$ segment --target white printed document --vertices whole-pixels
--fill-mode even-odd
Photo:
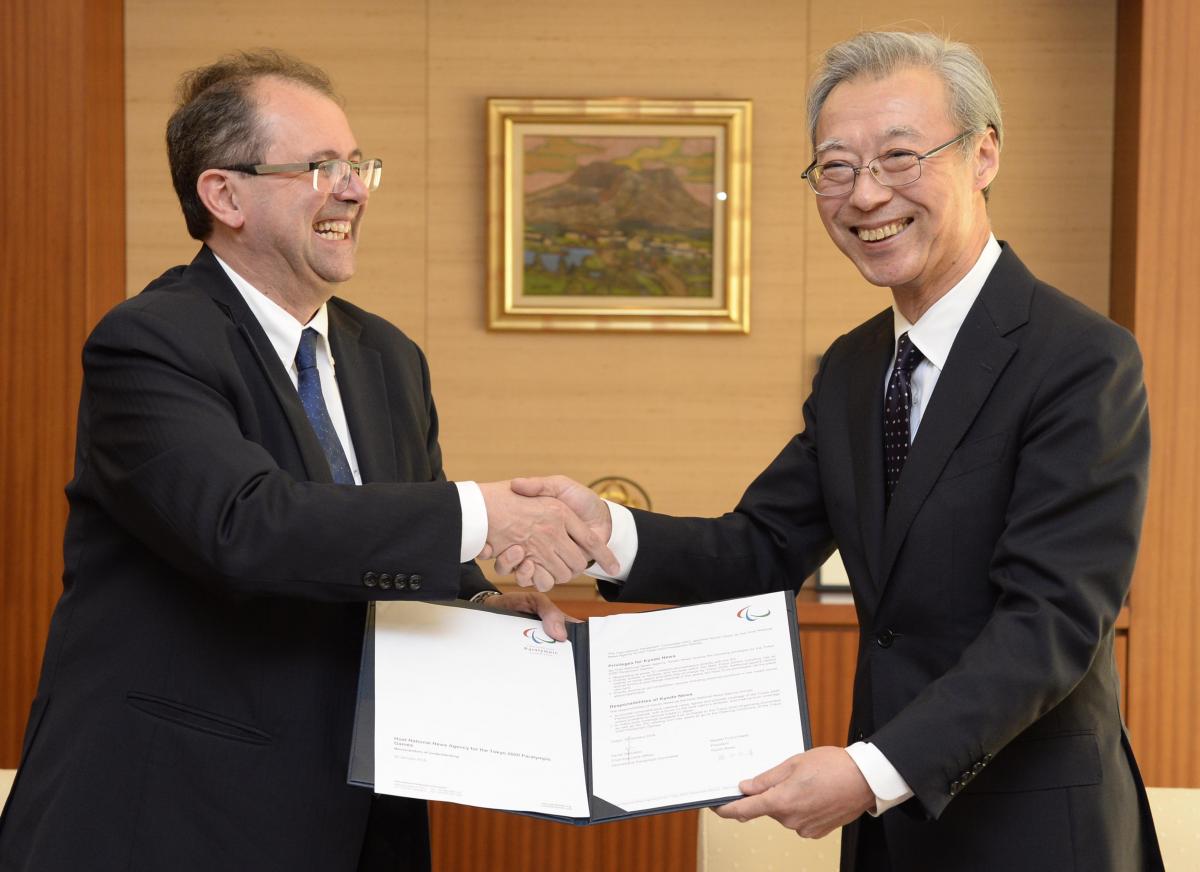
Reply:
[[[737,784],[806,749],[793,648],[795,617],[785,606],[784,593],[638,614],[621,614],[590,620],[593,794],[628,812],[709,801],[739,795]]]
[[[556,642],[544,633],[539,620],[494,611],[469,609],[423,602],[381,602],[376,604],[375,657],[375,792],[492,808],[537,812],[572,817],[589,815],[572,644]]]
[[[364,656],[349,780],[382,793],[515,811],[581,824],[716,804],[738,797],[737,783],[811,747],[793,599],[788,591],[714,603],[603,617],[568,626],[570,640],[558,643],[544,633],[539,620],[485,609],[419,602],[377,602]]]

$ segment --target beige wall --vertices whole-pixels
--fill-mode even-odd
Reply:
[[[805,79],[821,49],[861,28],[929,25],[977,46],[996,78],[1005,111],[1007,142],[991,205],[996,234],[1012,243],[1035,272],[1102,312],[1108,307],[1115,0],[917,0],[904,6],[911,19],[897,20],[892,3],[864,0],[851,12],[813,2],[617,1],[601,5],[541,0],[516,3],[475,0],[366,0],[347,14],[311,0],[257,3],[126,0],[129,291],[193,253],[170,186],[161,142],[177,74],[234,47],[273,45],[327,67],[346,100],[349,117],[364,151],[385,158],[385,186],[372,198],[358,275],[343,294],[395,322],[422,344],[430,356],[450,477],[486,479],[558,470],[586,480],[617,473],[638,480],[664,512],[701,514],[723,512],[796,429],[813,361],[835,336],[888,305],[887,292],[866,285],[825,237],[800,172],[810,159],[803,123]],[[489,96],[745,97],[754,101],[750,336],[489,333],[485,328],[484,99]]]

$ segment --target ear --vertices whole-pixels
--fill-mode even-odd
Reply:
[[[236,180],[230,171],[215,169],[207,169],[197,179],[197,192],[201,201],[216,221],[232,229],[239,229],[245,222],[245,215],[240,206],[240,197],[236,185]]]
[[[980,137],[975,153],[974,164],[975,170],[974,189],[982,191],[990,185],[998,173],[1000,162],[1000,150],[995,130],[990,127]]]

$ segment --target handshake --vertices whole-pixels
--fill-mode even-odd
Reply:
[[[522,478],[480,485],[487,511],[488,528],[485,546],[478,556],[484,559],[495,558],[495,568],[501,574],[513,573],[521,586],[534,586],[540,591],[549,591],[555,584],[567,582],[595,562],[608,574],[615,576],[621,569],[607,544],[611,534],[611,518],[607,504],[587,487],[564,476]]]

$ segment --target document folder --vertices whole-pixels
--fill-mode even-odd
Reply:
[[[631,811],[608,802],[594,792],[592,757],[593,734],[591,640],[593,622],[604,618],[593,618],[590,622],[566,625],[573,651],[575,685],[582,740],[581,748],[589,811],[588,816],[567,816],[514,808],[501,809],[544,819],[579,825],[584,825],[722,804],[740,798],[736,792],[692,802],[674,803]],[[371,604],[368,613],[362,656],[348,777],[350,784],[371,788],[375,787],[375,731],[376,613],[375,604]],[[794,745],[779,759],[746,758],[743,778],[751,777],[812,745],[808,707],[797,628],[795,600],[790,591],[770,595],[770,609],[779,608],[786,617],[790,656],[781,666],[791,672],[782,679],[789,683],[794,680],[797,711],[783,713],[798,720],[800,735],[794,736]],[[476,724],[488,724],[503,713],[478,711],[473,714]],[[726,600],[730,613],[745,617],[736,607],[752,597]],[[764,716],[762,712],[745,711],[745,720],[751,724]],[[457,601],[440,605],[471,609],[484,608]],[[479,651],[479,669],[487,670],[488,652]],[[624,617],[636,620],[641,616],[657,614],[653,612],[625,613]],[[492,614],[527,620],[527,616],[484,610]],[[456,693],[452,676],[447,676],[446,694]],[[744,612],[754,621],[754,610],[743,608]],[[535,693],[542,688],[531,687],[530,691]],[[738,718],[743,713],[735,712],[731,717]],[[677,607],[683,610],[696,607]]]

